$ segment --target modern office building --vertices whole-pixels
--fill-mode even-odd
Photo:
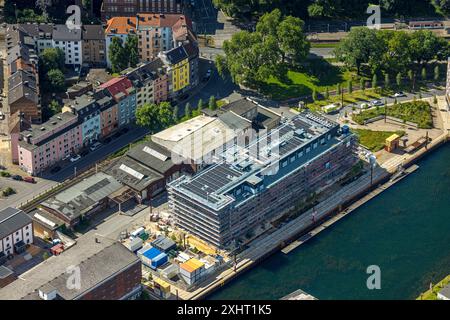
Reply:
[[[218,247],[224,247],[245,234],[254,227],[268,221],[294,208],[302,200],[325,189],[344,177],[357,161],[355,154],[356,138],[352,133],[342,133],[338,124],[313,113],[303,112],[289,120],[285,120],[275,129],[265,133],[260,132],[258,138],[253,140],[247,145],[239,143],[229,147],[221,154],[216,154],[216,163],[205,168],[191,177],[183,176],[168,185],[169,197],[169,206],[177,225],[188,232]]]

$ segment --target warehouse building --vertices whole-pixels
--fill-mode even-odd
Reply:
[[[285,120],[277,128],[262,135],[247,146],[231,146],[218,156],[222,161],[209,166],[192,177],[184,176],[169,184],[169,206],[177,225],[188,232],[218,247],[225,247],[244,235],[253,228],[278,216],[293,208],[302,200],[325,189],[344,177],[357,161],[355,150],[356,142],[355,136],[348,132],[343,133],[338,124],[311,112],[303,112],[289,120]]]
[[[84,246],[80,248],[75,247],[56,257],[51,257],[27,272],[20,278],[0,290],[0,300],[118,300],[133,299],[140,295],[141,290],[142,266],[140,260],[131,252],[120,243],[103,239],[101,243],[94,243],[90,246]],[[68,285],[73,283],[75,268],[79,268],[80,280],[79,285]]]

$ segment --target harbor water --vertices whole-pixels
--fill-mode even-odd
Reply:
[[[419,169],[326,230],[288,254],[278,252],[257,266],[244,273],[212,294],[208,299],[278,299],[298,289],[303,290],[319,299],[414,299],[429,287],[430,282],[436,283],[450,273],[450,144],[446,144],[428,155],[418,162]],[[369,276],[367,268],[373,265],[379,266],[381,273],[381,289],[368,290],[366,282]]]

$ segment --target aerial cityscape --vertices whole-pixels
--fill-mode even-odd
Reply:
[[[227,301],[346,300],[450,300],[450,197],[450,38],[450,1],[444,0],[95,0],[0,0],[0,300],[126,300]],[[272,314],[271,303],[221,311],[221,313],[262,316]],[[177,314],[209,317],[220,311],[186,304]]]

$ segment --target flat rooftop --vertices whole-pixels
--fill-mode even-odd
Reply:
[[[70,220],[72,220],[95,207],[100,201],[122,188],[122,184],[115,179],[113,177],[102,172],[100,172],[88,178],[87,178],[73,186],[43,202],[41,204],[44,209],[47,208],[54,210],[62,214]]]
[[[29,138],[33,141],[39,140],[42,136],[47,135],[51,133],[49,137],[50,138],[54,137],[55,133],[59,135],[60,131],[66,128],[67,124],[77,119],[76,115],[70,112],[62,112],[64,113],[59,113],[53,116],[47,121],[42,124],[36,125],[32,125],[31,128],[22,132],[22,136]]]
[[[234,195],[233,189],[245,183],[255,186],[263,182],[268,186],[301,167],[341,141],[330,131],[339,129],[338,124],[316,114],[308,112],[304,112],[283,123],[278,128],[268,132],[252,142],[246,147],[233,145],[217,156],[217,163],[213,164],[191,177],[183,176],[169,184],[169,187],[187,195],[216,210],[232,202],[245,200],[245,191],[239,196]]]
[[[171,127],[153,135],[155,138],[163,140],[177,142],[185,138],[201,128],[212,122],[216,120],[215,118],[201,115],[188,120]]]
[[[53,256],[43,262],[32,269],[21,275],[21,277],[0,290],[0,300],[16,300],[20,299],[33,300],[40,299],[38,293],[38,289],[52,288],[56,289],[59,297],[65,300],[70,300],[75,299],[87,291],[126,268],[138,262],[140,259],[121,244],[110,240],[102,239],[100,244],[92,241],[92,245],[80,247],[76,245],[58,256]],[[66,272],[70,266],[77,266],[80,268],[81,280],[81,287],[78,289],[69,289],[67,286],[68,277],[72,274]]]

